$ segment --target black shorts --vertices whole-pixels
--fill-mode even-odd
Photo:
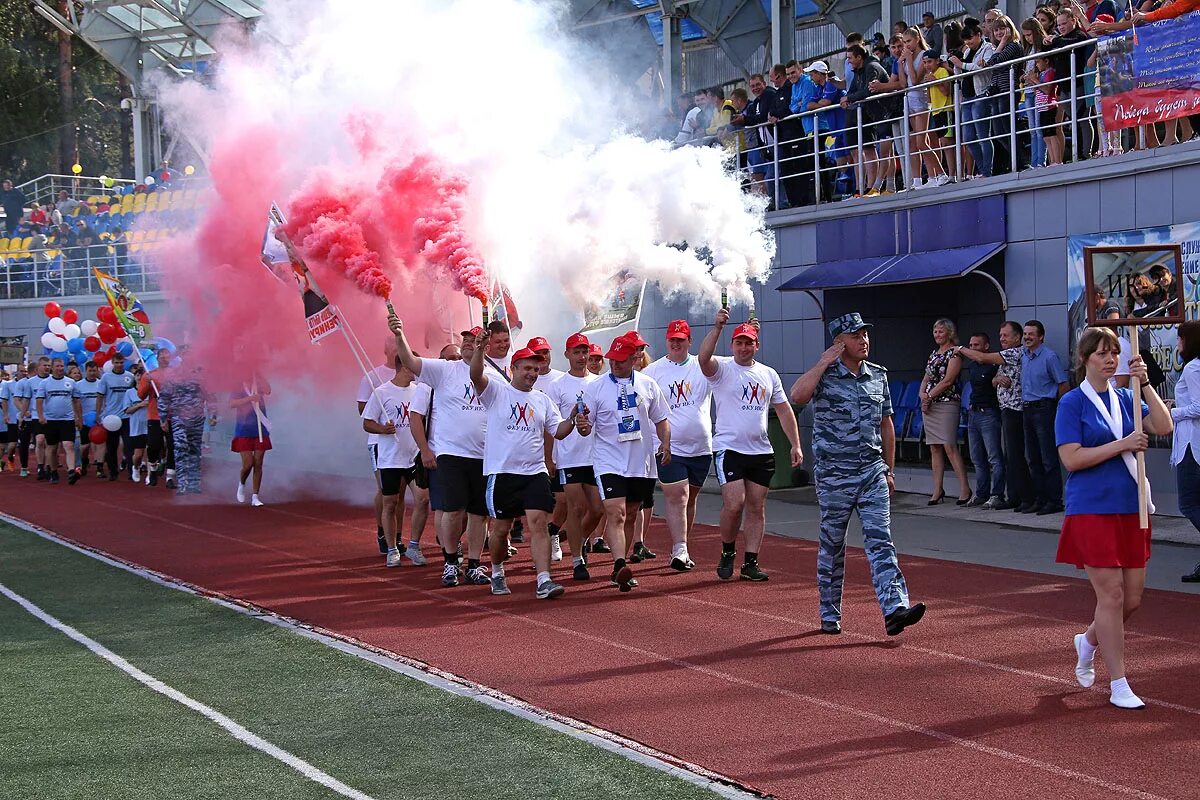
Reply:
[[[929,128],[929,132],[934,133],[936,135],[941,136],[945,134],[946,130],[950,125],[950,114],[947,110],[939,113],[932,114],[930,118]]]
[[[528,475],[502,473],[487,476],[486,503],[489,517],[502,520],[515,519],[524,515],[529,511],[537,510],[552,513],[555,503],[552,491],[551,482],[547,473]]]
[[[129,447],[134,450],[146,448],[148,441],[148,434],[143,434],[141,435],[129,437]]]
[[[31,441],[36,441],[37,436],[43,434],[44,432],[42,425],[37,419],[30,419],[27,423],[28,434]]]
[[[39,423],[39,432],[44,435],[46,444],[56,446],[61,443],[73,443],[75,435],[75,423],[71,420],[48,420],[43,424]]]
[[[17,424],[7,424],[7,443],[18,443],[20,434],[20,426]]]
[[[745,480],[768,488],[775,472],[775,454],[748,455],[729,450],[715,452],[717,479],[722,486],[732,481]]]
[[[597,483],[600,495],[602,500],[624,498],[628,504],[636,503],[641,504],[643,508],[652,508],[656,480],[652,478],[629,477],[607,473],[599,476]]]
[[[596,479],[593,467],[589,466],[579,466],[577,467],[563,468],[558,470],[559,486],[564,487],[568,484],[582,484],[596,486]]]
[[[1041,129],[1040,133],[1045,138],[1049,138],[1055,136],[1058,131],[1057,117],[1058,113],[1057,108],[1049,108],[1044,110],[1038,111],[1038,124]]]
[[[385,496],[393,496],[401,494],[401,483],[415,482],[416,467],[406,469],[394,468],[382,468],[378,470],[381,494]]]
[[[488,511],[485,501],[486,484],[483,473],[483,460],[450,455],[438,455],[437,466],[430,477],[430,500],[432,509],[445,512],[467,511],[471,515],[486,516]]]
[[[430,489],[429,478],[429,472],[422,463],[419,453],[414,463],[412,482],[419,488],[426,490]]]

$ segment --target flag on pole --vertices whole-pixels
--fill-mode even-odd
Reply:
[[[342,323],[337,307],[332,305],[320,289],[315,278],[283,229],[285,220],[277,204],[272,203],[267,222],[261,249],[261,261],[274,278],[285,284],[294,281],[302,299],[310,340],[313,344],[324,337],[341,329]]]
[[[490,307],[490,319],[505,322],[513,335],[518,335],[523,326],[517,308],[508,289],[497,280],[493,283]]]
[[[120,280],[97,268],[92,268],[95,276],[109,304],[126,334],[132,339],[138,350],[142,348],[144,342],[152,338],[151,325],[147,314],[142,304],[136,297]]]
[[[640,319],[640,313],[646,285],[646,281],[624,270],[613,276],[606,294],[599,301],[585,308],[584,322],[580,332],[587,333],[605,331],[627,326],[636,329]]]

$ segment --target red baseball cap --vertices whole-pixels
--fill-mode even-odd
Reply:
[[[548,340],[543,337],[532,337],[526,345],[526,349],[536,352],[549,351],[551,350]]]
[[[599,356],[603,357],[604,353],[603,348],[599,344],[591,343],[589,345],[589,358],[593,356]]]
[[[581,333],[576,333],[568,337],[566,341],[565,348],[568,350],[583,346],[584,347],[593,347],[598,350],[601,349],[597,346],[592,346],[587,336]]]
[[[1099,22],[1110,24],[1114,23],[1115,21],[1114,17],[1109,14],[1098,14],[1094,21]]]
[[[632,330],[621,336],[619,340],[628,343],[632,348],[648,346],[649,343],[643,339],[638,331]]]
[[[484,328],[480,326],[475,326],[475,327],[462,331],[460,335],[466,336],[470,336],[474,338],[484,333]]]
[[[512,355],[511,362],[515,364],[517,361],[531,359],[540,361],[544,359],[539,353],[527,347],[516,352]]]
[[[744,337],[749,338],[756,342],[759,340],[759,336],[758,329],[753,325],[749,323],[744,323],[737,326],[733,331],[732,338]]]
[[[666,334],[666,339],[682,339],[691,338],[691,332],[690,327],[687,321],[682,319],[676,320],[669,323]]]
[[[627,341],[622,338],[617,338],[612,343],[608,352],[606,353],[605,358],[617,361],[626,361],[635,354],[636,348]]]

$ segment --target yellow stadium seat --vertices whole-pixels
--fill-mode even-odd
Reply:
[[[0,252],[4,252],[7,251],[9,241],[8,237],[0,237]]]
[[[116,215],[122,213],[122,206],[119,204],[113,204],[112,206],[111,204],[107,213],[110,215]]]

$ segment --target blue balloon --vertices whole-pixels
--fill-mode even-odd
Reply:
[[[68,351],[74,354],[82,353],[85,349],[85,343],[83,337],[78,337],[68,341],[67,343]]]
[[[134,350],[133,345],[127,341],[123,341],[117,345],[117,352],[126,357],[132,356]]]
[[[96,424],[96,418],[97,416],[95,411],[89,411],[84,413],[83,420],[84,425],[90,427]]]
[[[155,350],[167,349],[174,357],[177,351],[177,346],[170,340],[164,337],[155,337]]]
[[[153,354],[144,358],[144,364],[146,369],[150,371],[157,370],[159,366],[157,355]]]

